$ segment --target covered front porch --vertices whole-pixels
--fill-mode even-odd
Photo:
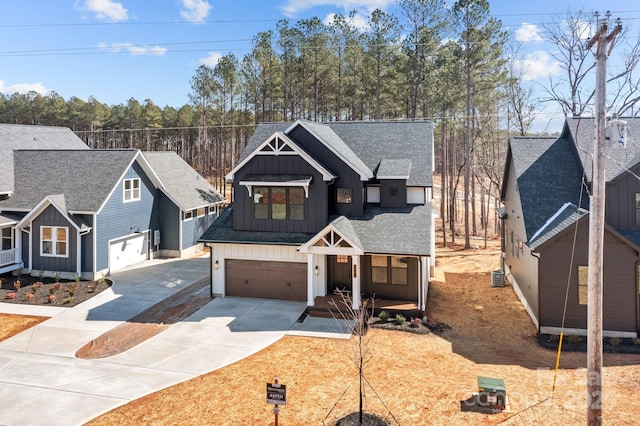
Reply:
[[[5,215],[0,218],[0,231],[0,274],[13,271],[22,268],[23,264],[21,256],[21,250],[17,243],[16,232],[13,226],[16,222],[7,218]]]

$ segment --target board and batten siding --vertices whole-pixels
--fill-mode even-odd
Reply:
[[[302,126],[298,126],[291,131],[290,135],[295,141],[299,145],[320,163],[337,176],[334,183],[330,186],[328,196],[329,210],[329,214],[344,215],[358,217],[362,216],[364,212],[364,183],[356,172],[347,164],[322,143],[320,142]],[[351,204],[337,204],[337,188],[352,188],[352,195],[353,199]]]
[[[540,252],[540,279],[541,283],[540,292],[540,327],[561,327],[565,296],[570,265],[571,271],[569,293],[565,321],[565,328],[586,329],[587,323],[587,305],[578,305],[578,265],[588,265],[588,220],[582,220],[579,226],[575,248],[573,265],[570,264],[573,245],[573,229],[564,232],[547,245],[543,246]],[[606,230],[604,245],[603,292],[603,330],[636,332],[637,322],[637,271],[638,254],[634,249],[608,230]]]
[[[298,246],[247,244],[215,244],[207,244],[213,249],[210,260],[214,265],[216,260],[218,261],[218,269],[212,268],[213,290],[214,294],[224,295],[225,289],[225,259],[273,261],[308,263],[308,255],[297,251]],[[326,295],[325,272],[325,260],[324,256],[318,255],[313,255],[314,265],[319,265],[319,275],[313,277],[313,288],[314,296],[322,295]]]
[[[631,173],[624,173],[619,178],[614,181],[607,183],[606,188],[605,219],[607,223],[611,225],[614,229],[622,231],[640,231],[640,222],[636,220],[636,211],[635,194],[640,192],[640,182],[636,177],[640,172],[640,167],[637,166],[631,169]]]
[[[93,261],[94,255],[93,251],[95,231],[94,233],[93,215],[82,215],[81,217],[85,224],[92,228],[91,231],[81,236],[81,272],[92,279],[94,275],[93,266]]]
[[[367,297],[386,298],[394,300],[401,300],[412,301],[417,300],[418,296],[419,281],[420,273],[419,269],[420,265],[417,257],[406,257],[407,263],[407,285],[389,284],[378,284],[372,283],[371,255],[361,256],[361,290]]]
[[[407,206],[407,193],[406,180],[400,179],[384,179],[380,181],[381,186],[380,187],[381,197],[380,202],[380,206],[384,208],[402,208]],[[396,195],[391,195],[391,188],[395,188],[397,191]]]
[[[37,271],[41,270],[55,272],[77,273],[77,252],[78,244],[76,228],[54,207],[49,205],[41,214],[34,218],[31,225],[32,239],[32,248],[33,264],[31,269]],[[66,227],[68,236],[67,257],[49,256],[40,256],[41,244],[41,227],[46,226]]]
[[[97,225],[98,233],[96,240],[97,271],[108,269],[109,245],[109,240],[133,234],[137,231],[142,232],[152,228],[151,219],[154,205],[158,192],[137,162],[135,162],[127,171],[121,180],[117,184],[114,190],[97,217]],[[123,179],[141,178],[140,188],[141,194],[140,201],[123,202]]]
[[[283,155],[279,156],[261,155],[256,155],[236,173],[234,180],[234,229],[248,231],[291,232],[317,232],[326,226],[328,220],[327,197],[327,182],[323,182],[322,175],[318,172],[302,158],[296,155]],[[247,187],[239,184],[248,175],[299,175],[312,176],[309,188],[309,195],[305,200],[305,220],[287,220],[253,219],[253,198],[249,196]]]

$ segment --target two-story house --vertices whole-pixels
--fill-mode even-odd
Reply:
[[[316,297],[343,290],[351,294],[354,306],[360,306],[362,296],[414,302],[423,311],[425,307],[430,271],[434,264],[435,240],[432,216],[433,124],[425,122],[333,122],[323,124],[300,120],[293,123],[259,124],[240,159],[227,178],[233,185],[233,203],[200,239],[211,248],[212,289],[219,295],[306,301],[311,307]]]
[[[112,150],[92,150],[67,128],[0,124],[0,274],[21,269],[23,273],[52,275],[57,273],[66,278],[74,277],[95,278],[151,258],[160,256],[179,257],[189,255],[202,248],[199,238],[217,216],[224,199],[213,187],[174,152],[144,152],[134,149]]]
[[[564,322],[564,332],[571,334],[586,334],[589,209],[595,124],[593,119],[569,118],[566,122],[559,138],[513,137],[509,142],[501,196],[504,207],[501,212],[503,219],[503,262],[505,274],[537,327],[541,333],[558,333]],[[606,204],[603,283],[603,326],[605,335],[613,336],[636,337],[640,327],[640,119],[626,119],[627,137],[623,141],[620,137],[624,130],[620,124],[609,125],[607,133],[609,137],[606,158]]]

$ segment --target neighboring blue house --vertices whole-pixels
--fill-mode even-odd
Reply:
[[[35,275],[42,272],[47,275],[59,272],[64,277],[95,278],[154,257],[184,257],[202,248],[198,239],[218,215],[224,200],[220,194],[174,152],[143,152],[134,149],[116,150],[91,150],[68,129],[49,127],[4,125],[0,127],[1,166],[0,173],[0,230],[2,237],[0,252],[0,274],[21,268]]]

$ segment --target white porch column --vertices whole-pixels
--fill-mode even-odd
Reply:
[[[352,309],[359,309],[361,305],[361,292],[360,279],[361,275],[360,266],[360,260],[358,255],[351,255],[352,263]]]
[[[420,268],[421,266],[420,275],[421,282],[420,289],[421,293],[419,297],[419,309],[423,311],[426,309],[427,299],[429,280],[429,257],[425,256],[420,256]]]
[[[313,306],[314,304],[314,256],[312,253],[308,253],[307,256],[307,306]]]

